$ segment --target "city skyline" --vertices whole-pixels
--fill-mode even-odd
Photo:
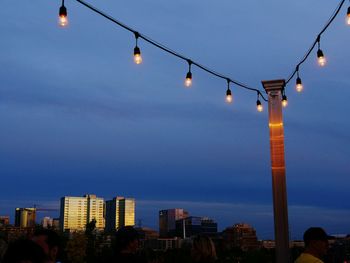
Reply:
[[[226,83],[193,68],[193,88],[185,88],[183,84],[188,65],[164,53],[139,40],[144,62],[140,66],[133,63],[134,36],[118,28],[72,0],[65,3],[68,13],[69,27],[63,29],[57,26],[57,16],[61,2],[39,0],[34,3],[6,0],[0,12],[3,22],[0,26],[3,38],[0,44],[0,118],[2,125],[0,132],[0,214],[9,214],[13,220],[14,207],[26,207],[35,204],[57,204],[57,197],[68,195],[80,196],[89,192],[111,199],[117,193],[123,196],[133,196],[137,200],[136,219],[142,218],[145,225],[151,225],[159,210],[174,207],[181,207],[197,215],[209,210],[208,216],[217,219],[220,229],[241,220],[255,226],[258,236],[273,238],[272,198],[267,111],[267,104],[263,103],[265,112],[259,113],[255,110],[256,94],[231,86],[234,102],[231,106],[224,103]],[[170,4],[155,0],[139,3],[90,0],[91,4],[158,41],[224,74],[262,90],[261,80],[286,78],[308,48],[338,4],[324,0],[316,1],[281,3],[277,0],[248,2],[224,0],[220,3],[196,0],[190,3],[182,0]],[[287,89],[289,106],[284,110],[287,184],[291,238],[300,237],[305,229],[313,224],[324,227],[329,233],[348,233],[350,212],[349,191],[350,124],[348,118],[350,93],[348,71],[350,55],[347,51],[349,28],[344,24],[348,2],[320,41],[329,64],[322,68],[317,67],[316,54],[312,54],[300,71],[305,90],[300,94],[295,91],[293,79]]]
[[[257,231],[257,235],[259,239],[270,240],[274,240],[273,229],[265,229],[264,225],[274,218],[272,212],[268,215],[265,211],[270,208],[263,205],[249,205],[243,204],[196,202],[146,200],[135,200],[137,203],[135,211],[135,226],[138,226],[140,222],[143,227],[149,227],[159,232],[159,212],[163,210],[181,209],[188,210],[190,216],[199,216],[212,218],[218,222],[218,231],[221,231],[236,224],[247,223],[253,226]],[[290,206],[289,208],[294,214],[302,213],[304,217],[309,217],[309,224],[312,225],[316,220],[311,216],[323,212],[323,217],[328,218],[332,216],[337,216],[344,219],[346,223],[349,214],[345,213],[340,210],[333,214],[334,210],[324,213],[324,210],[310,209],[300,207]],[[43,202],[38,205],[39,211],[37,211],[37,224],[43,218],[48,215],[53,218],[59,218],[60,212],[60,201],[52,201],[48,202]],[[291,240],[302,240],[302,228],[298,233],[297,229],[290,228]],[[236,215],[227,220],[223,220],[219,215],[227,213],[228,209],[232,209]],[[345,235],[349,232],[338,230],[329,233],[335,235]],[[31,201],[18,201],[22,204],[28,204],[27,207],[34,203]],[[14,217],[11,213],[7,214],[10,218],[10,222],[14,223]],[[39,212],[42,207],[49,208],[44,212]],[[49,211],[57,208],[57,212]],[[259,219],[260,220],[256,220],[257,214]],[[214,217],[218,215],[220,217]]]

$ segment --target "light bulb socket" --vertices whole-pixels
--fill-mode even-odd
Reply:
[[[301,85],[302,83],[301,78],[299,77],[297,77],[296,82],[297,85]]]
[[[347,14],[348,17],[350,17],[350,7],[348,7]]]
[[[324,57],[323,51],[320,49],[318,49],[317,54],[318,59],[319,58]]]
[[[257,106],[261,106],[261,104],[260,100],[257,100],[256,104]]]
[[[228,88],[226,92],[226,96],[232,96],[232,93],[230,89]]]
[[[189,71],[186,75],[186,79],[192,79],[192,73]]]
[[[282,101],[287,101],[287,96],[285,95],[282,96]]]
[[[134,55],[140,55],[141,54],[140,49],[137,45],[134,49]]]
[[[59,10],[59,16],[62,17],[66,17],[67,15],[67,10],[65,6],[63,5],[62,5]]]

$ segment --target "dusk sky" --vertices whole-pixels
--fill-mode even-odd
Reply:
[[[5,0],[1,2],[0,47],[0,215],[10,215],[13,222],[15,208],[32,206],[58,208],[60,198],[65,195],[78,196],[91,193],[109,200],[116,196],[134,197],[136,201],[136,219],[142,219],[142,225],[158,229],[158,210],[170,208],[186,208],[193,216],[208,216],[218,221],[220,231],[235,223],[246,222],[255,227],[259,238],[273,238],[272,192],[267,104],[263,113],[256,112],[256,93],[231,85],[234,101],[231,105],[225,104],[226,81],[212,76],[196,67],[192,67],[193,85],[190,89],[184,87],[183,82],[188,69],[187,63],[139,40],[144,63],[137,65],[133,62],[134,35],[110,22],[73,0],[66,0],[69,22],[68,28],[60,28],[56,22],[61,1],[34,0]],[[157,0],[133,1],[87,0],[94,6],[145,35],[207,67],[262,91],[261,81],[287,78],[308,49],[340,1],[313,0],[303,1],[186,0],[166,1]],[[328,60],[327,67],[320,68],[316,63],[316,49],[299,71],[305,90],[300,94],[295,91],[294,78],[286,88],[289,104],[284,113],[286,169],[291,239],[300,238],[304,230],[310,226],[322,226],[331,234],[350,233],[350,105],[349,42],[350,27],[345,24],[345,15],[349,4],[347,1],[339,15],[321,38],[321,46]],[[58,211],[49,215],[57,217]]]

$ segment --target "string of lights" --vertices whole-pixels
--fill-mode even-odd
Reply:
[[[325,25],[319,33],[309,49],[308,50],[303,57],[296,66],[292,73],[290,75],[287,79],[285,83],[287,84],[292,80],[295,75],[297,75],[296,81],[296,85],[295,87],[297,92],[301,92],[303,90],[303,86],[302,81],[299,75],[300,68],[303,63],[307,60],[311,53],[317,45],[318,49],[316,55],[317,53],[318,64],[322,67],[326,65],[326,58],[321,48],[320,47],[321,37],[322,35],[328,28],[337,16],[345,2],[345,0],[341,0],[341,1],[329,19]],[[350,7],[348,7],[346,18],[346,21],[347,25],[350,25]]]
[[[134,62],[137,64],[143,63],[142,62],[141,50],[138,44],[140,38],[141,39],[150,44],[170,54],[187,62],[188,66],[188,71],[186,75],[184,85],[187,87],[191,87],[192,83],[192,73],[191,69],[193,65],[212,75],[227,81],[226,101],[228,103],[232,103],[233,99],[232,94],[230,87],[230,83],[234,84],[240,87],[250,91],[256,92],[257,96],[257,100],[256,104],[258,112],[261,112],[263,109],[260,99],[261,98],[265,101],[267,101],[262,92],[258,89],[250,87],[247,85],[238,81],[228,77],[209,68],[175,51],[137,31],[114,18],[101,11],[95,7],[81,0],[75,0],[79,3],[105,18],[121,27],[126,30],[134,34],[135,39],[134,56]],[[62,4],[59,11],[59,25],[63,27],[68,26],[67,10],[64,4],[64,0],[62,0]]]
[[[193,65],[214,76],[223,79],[227,81],[226,100],[227,103],[232,103],[233,99],[230,87],[230,82],[240,87],[250,91],[256,92],[257,96],[256,107],[259,112],[263,111],[263,107],[260,100],[260,96],[265,102],[267,100],[259,89],[253,88],[245,84],[212,70],[205,66],[200,64],[181,54],[152,39],[128,26],[99,10],[93,6],[81,0],[74,0],[76,1],[89,9],[121,27],[126,30],[134,34],[135,39],[134,56],[134,62],[138,64],[142,63],[141,49],[138,45],[138,40],[141,39],[165,52],[183,60],[187,62],[188,66],[188,71],[186,75],[184,85],[187,87],[191,87],[192,83],[192,73],[191,68]],[[318,47],[317,54],[318,62],[320,66],[325,66],[326,62],[326,58],[320,47],[321,45],[321,36],[328,28],[337,16],[345,2],[345,0],[341,0],[341,1],[313,43],[304,56],[297,65],[284,84],[287,85],[292,80],[295,75],[297,75],[296,82],[296,88],[297,92],[301,92],[303,89],[303,85],[299,73],[300,67],[307,59],[316,46]],[[64,4],[64,0],[62,0],[62,4],[59,10],[59,25],[63,27],[68,26],[67,10]],[[284,87],[282,91],[282,106],[286,107],[288,103]],[[350,6],[347,11],[346,22],[350,26]]]

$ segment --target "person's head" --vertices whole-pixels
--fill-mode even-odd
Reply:
[[[311,227],[305,231],[303,238],[304,240],[306,250],[310,252],[314,255],[318,257],[322,257],[327,254],[327,253],[329,246],[328,240],[332,238],[332,237],[327,235],[325,231],[322,228],[318,227]]]
[[[31,240],[24,239],[20,239],[10,244],[4,256],[3,261],[5,263],[42,263],[46,262],[47,257],[44,252],[42,248],[37,244]]]
[[[138,248],[139,244],[139,235],[137,231],[131,226],[127,226],[120,228],[116,233],[116,237],[115,241],[116,247],[116,252],[118,253],[122,252],[127,253],[131,253],[135,252]]]
[[[217,258],[216,253],[215,246],[213,242],[209,237],[205,236],[196,236],[193,241],[193,243],[191,251],[191,256],[195,263],[196,262],[208,262],[213,261]]]
[[[55,261],[60,249],[61,244],[61,240],[59,236],[55,231],[48,229],[40,229],[36,230],[32,239],[32,240],[40,246],[44,251],[50,260]]]

